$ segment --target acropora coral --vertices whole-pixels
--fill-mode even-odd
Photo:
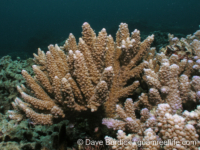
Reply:
[[[148,67],[143,69],[143,79],[146,83],[148,87],[148,93],[142,93],[137,100],[127,99],[124,104],[124,109],[121,105],[116,105],[116,110],[117,114],[115,118],[104,118],[102,122],[106,126],[115,130],[118,130],[116,139],[106,136],[105,139],[110,141],[110,146],[114,149],[126,149],[130,150],[142,148],[154,149],[156,150],[163,149],[170,150],[175,149],[179,150],[186,149],[199,149],[199,112],[200,80],[199,64],[200,58],[199,52],[200,48],[199,39],[196,35],[200,31],[196,31],[193,36],[188,36],[184,39],[183,37],[180,42],[177,38],[169,38],[170,45],[166,47],[177,47],[177,43],[185,43],[179,51],[186,51],[189,46],[191,52],[188,57],[179,57],[179,53],[173,53],[169,54],[162,51],[158,53],[156,52],[155,48],[151,48],[145,57],[144,60],[148,61]],[[119,141],[129,143],[126,145],[119,144]],[[135,114],[136,110],[140,112],[140,117]],[[125,130],[129,134],[126,136]],[[173,143],[173,141],[178,141],[178,143]],[[161,142],[166,142],[165,144],[159,143]]]
[[[26,81],[27,89],[24,85],[20,86],[16,86],[23,100],[17,97],[12,104],[16,111],[9,111],[10,115],[10,118],[20,120],[24,117],[20,114],[20,110],[24,111],[27,117],[31,119],[36,124],[53,124],[53,118],[63,117],[64,119],[66,110],[84,111],[90,109],[92,113],[97,110],[99,106],[104,105],[108,116],[112,115],[114,111],[114,108],[119,98],[130,96],[139,85],[139,81],[135,81],[130,85],[125,87],[127,81],[142,72],[143,68],[147,67],[147,62],[142,62],[142,58],[146,53],[155,37],[153,35],[148,37],[142,42],[140,42],[140,33],[137,29],[130,36],[127,24],[123,23],[120,24],[115,43],[111,35],[108,36],[104,28],[99,32],[98,37],[88,23],[83,24],[82,38],[79,38],[78,46],[76,43],[76,39],[71,33],[62,48],[57,45],[49,45],[48,50],[45,55],[45,53],[39,49],[38,51],[38,55],[34,54],[34,60],[37,65],[32,65],[35,75],[33,78],[26,70],[22,70],[22,74]],[[34,110],[40,110],[46,113],[39,113]]]
[[[34,124],[53,124],[55,118],[64,118],[70,110],[79,112],[89,110],[93,113],[101,107],[102,113],[105,113],[105,117],[102,121],[103,124],[112,129],[117,130],[117,139],[107,136],[105,137],[112,149],[123,149],[130,150],[142,148],[154,150],[165,149],[169,150],[198,149],[199,145],[199,136],[200,132],[199,128],[200,108],[199,102],[200,98],[200,43],[199,39],[200,31],[195,32],[194,35],[190,35],[180,40],[169,33],[169,44],[159,52],[154,48],[150,46],[154,39],[154,35],[148,36],[145,40],[141,42],[140,31],[136,29],[130,35],[127,23],[121,23],[116,34],[116,41],[114,41],[112,36],[107,34],[106,29],[102,29],[97,36],[88,23],[84,23],[82,27],[82,36],[77,44],[74,35],[70,34],[64,45],[59,47],[57,44],[49,45],[47,53],[38,48],[38,54],[34,54],[34,60],[36,65],[32,66],[35,75],[33,78],[26,70],[22,70],[22,74],[26,81],[26,85],[16,86],[22,98],[17,97],[12,104],[15,110],[7,111],[10,113],[9,117],[18,121],[23,119],[23,111]],[[140,85],[148,90],[141,90],[140,96],[136,99],[129,98]],[[170,141],[168,140],[180,142],[177,144],[158,144],[159,142]],[[127,144],[119,144],[119,141]],[[141,146],[138,142],[144,142]],[[184,142],[191,142],[185,145]],[[123,98],[127,98],[124,103]]]

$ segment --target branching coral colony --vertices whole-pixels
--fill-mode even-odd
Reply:
[[[102,29],[97,36],[88,23],[83,24],[82,38],[79,38],[78,46],[76,43],[76,39],[71,33],[62,48],[57,45],[49,45],[48,50],[45,55],[45,53],[39,49],[38,51],[38,55],[34,54],[34,60],[37,65],[33,65],[33,70],[36,75],[32,78],[26,70],[22,70],[22,74],[26,81],[27,89],[24,85],[16,86],[23,99],[17,98],[12,104],[15,109],[14,111],[9,111],[11,119],[17,119],[19,122],[23,117],[21,110],[25,112],[26,116],[32,120],[36,124],[53,124],[53,118],[65,117],[65,111],[69,109],[77,111],[83,111],[90,109],[92,113],[97,110],[100,105],[104,104],[107,115],[112,116],[115,111],[115,106],[119,98],[130,96],[139,85],[139,81],[135,81],[130,85],[125,87],[127,80],[141,73],[144,68],[148,66],[148,62],[142,62],[143,57],[149,48],[154,38],[154,35],[148,37],[142,42],[140,42],[140,32],[136,29],[130,36],[127,24],[121,23],[116,37],[116,41],[115,43],[111,35],[108,36],[105,29]]]
[[[123,109],[121,105],[116,105],[116,111],[119,117],[113,118],[104,118],[102,123],[108,127],[118,131],[116,140],[108,136],[105,137],[112,149],[125,149],[130,150],[142,148],[158,150],[163,149],[170,150],[175,149],[179,150],[192,149],[197,150],[199,147],[200,121],[199,123],[200,115],[200,107],[199,103],[200,97],[200,29],[193,35],[189,35],[185,38],[180,39],[172,37],[174,36],[169,33],[169,40],[170,44],[160,53],[156,53],[155,48],[151,48],[145,59],[148,63],[148,68],[144,68],[144,74],[143,78],[149,88],[148,93],[142,93],[138,100],[134,102],[129,97],[125,102]],[[140,118],[136,118],[135,110],[140,110]],[[197,106],[195,110],[190,112],[186,109],[190,110]],[[125,131],[131,134],[126,135]],[[124,143],[126,144],[119,144]]]
[[[107,117],[102,120],[103,124],[110,128],[117,130],[117,139],[108,136],[104,137],[107,143],[113,149],[117,149],[136,150],[140,148],[155,150],[163,149],[170,150],[175,149],[179,150],[192,149],[198,149],[199,145],[200,123],[200,105],[199,105],[200,95],[200,30],[194,33],[194,35],[189,35],[185,38],[179,39],[169,33],[169,45],[162,49],[160,53],[156,52],[155,48],[149,48],[154,38],[154,35],[148,37],[142,42],[140,42],[140,32],[137,30],[133,31],[130,36],[127,24],[121,23],[117,32],[115,43],[111,35],[107,36],[106,30],[102,29],[97,36],[88,23],[84,23],[82,27],[83,29],[82,36],[77,45],[75,37],[71,34],[63,46],[54,45],[50,45],[46,54],[39,49],[38,55],[34,54],[34,60],[37,65],[33,65],[33,69],[35,76],[31,77],[27,71],[22,70],[22,74],[26,81],[27,88],[23,85],[16,87],[21,95],[22,99],[16,98],[12,104],[15,109],[14,111],[9,111],[11,119],[15,119],[19,121],[23,118],[22,111],[36,124],[53,124],[54,119],[59,117],[64,118],[68,110],[77,111],[85,111],[89,109],[93,112],[103,105],[105,109]],[[139,83],[148,86],[148,91],[140,95],[137,101],[130,98],[126,99],[123,107],[119,102],[119,98],[126,98],[133,93],[134,90],[139,87]],[[136,111],[140,111],[140,115],[136,115]],[[128,83],[135,79],[139,80]],[[129,133],[127,136],[125,132]]]

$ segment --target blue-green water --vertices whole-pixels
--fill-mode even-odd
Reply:
[[[136,28],[146,33],[157,30],[174,33],[191,34],[199,28],[200,20],[199,18],[200,14],[199,7],[200,9],[200,0],[194,0],[189,1],[183,0],[169,0],[165,1],[157,0],[69,0],[36,0],[32,1],[22,0],[0,0],[0,56],[8,54],[18,56],[26,55],[31,57],[32,53],[36,51],[38,47],[46,48],[50,44],[59,43],[66,39],[71,32],[78,38],[81,34],[81,25],[85,22],[89,22],[93,29],[97,32],[103,28],[106,28],[108,33],[114,36],[120,22],[125,22],[129,24],[130,31],[132,31]]]

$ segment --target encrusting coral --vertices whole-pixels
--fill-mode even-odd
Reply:
[[[65,112],[68,110],[83,111],[89,109],[93,112],[97,110],[102,104],[104,104],[107,115],[112,116],[119,98],[130,96],[139,85],[139,81],[135,81],[131,85],[126,86],[127,82],[129,79],[139,75],[148,64],[146,61],[142,62],[143,57],[149,48],[154,38],[154,35],[148,37],[142,42],[140,42],[140,33],[137,29],[130,36],[127,24],[123,23],[120,24],[115,43],[111,35],[107,36],[106,30],[102,29],[97,36],[88,23],[83,24],[82,38],[80,38],[77,46],[76,40],[72,33],[61,48],[57,45],[49,45],[48,49],[50,50],[45,53],[38,48],[38,54],[34,54],[34,60],[37,65],[32,65],[35,75],[33,78],[26,70],[22,70],[22,74],[26,81],[27,89],[24,85],[16,87],[23,98],[21,99],[17,97],[12,104],[15,109],[14,111],[9,111],[11,119],[17,119],[19,122],[23,117],[21,114],[21,110],[25,112],[26,116],[32,120],[36,124],[53,124],[53,118],[65,117]]]

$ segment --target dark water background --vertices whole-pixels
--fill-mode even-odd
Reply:
[[[41,47],[44,49],[50,44],[60,43],[68,37],[69,33],[73,33],[77,37],[81,36],[81,25],[85,22],[89,22],[93,29],[97,32],[103,28],[103,27],[107,29],[108,34],[112,34],[114,37],[120,23],[121,22],[125,22],[129,24],[130,32],[137,28],[143,33],[147,34],[152,31],[156,31],[156,30],[174,33],[190,34],[199,29],[200,19],[200,0],[124,0],[0,0],[0,56],[11,55],[14,57],[19,56],[23,58],[28,57],[32,57],[32,52],[37,52],[37,48]]]

